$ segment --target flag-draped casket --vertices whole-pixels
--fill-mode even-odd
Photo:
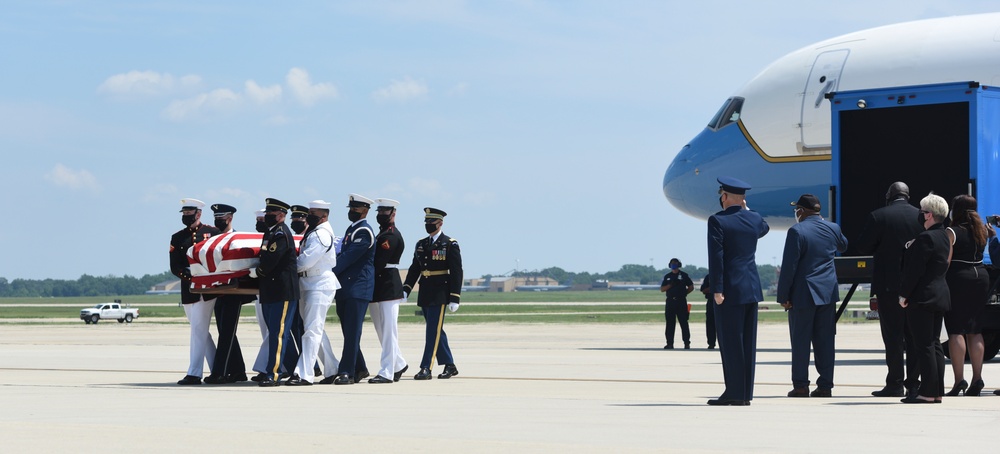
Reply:
[[[250,271],[259,265],[259,255],[263,234],[254,232],[232,232],[211,237],[195,245],[188,250],[187,255],[192,277],[192,292],[228,293],[225,289],[235,289],[243,287],[243,283],[249,280]],[[302,237],[294,234],[295,246],[297,250]]]

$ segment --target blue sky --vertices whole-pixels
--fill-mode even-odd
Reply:
[[[723,101],[774,59],[810,43],[853,31],[901,21],[992,11],[996,2],[886,1],[871,9],[872,2],[594,1],[302,1],[281,3],[253,1],[16,1],[6,2],[0,20],[0,140],[0,188],[6,196],[8,220],[0,229],[0,277],[76,279],[81,275],[141,275],[166,271],[169,236],[180,228],[179,199],[189,197],[235,205],[237,230],[253,230],[252,213],[270,196],[295,204],[321,198],[333,203],[332,224],[338,233],[347,227],[345,203],[350,192],[401,200],[397,223],[408,243],[406,258],[423,232],[421,208],[431,205],[446,210],[445,232],[461,241],[467,276],[560,266],[570,271],[605,272],[630,262],[665,267],[670,257],[705,266],[705,223],[677,212],[662,196],[662,174],[677,151],[701,130]],[[760,245],[758,263],[778,262],[785,232],[773,231]]]

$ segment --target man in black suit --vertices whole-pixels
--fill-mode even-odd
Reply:
[[[292,348],[290,328],[293,317],[297,312],[297,305],[299,297],[299,283],[297,273],[297,254],[291,230],[284,221],[290,206],[278,199],[268,198],[265,202],[265,223],[268,229],[264,233],[260,250],[260,263],[253,273],[259,280],[259,298],[268,330],[268,356],[266,370],[267,375],[258,384],[263,387],[278,386],[280,367],[284,353]]]
[[[858,254],[875,256],[871,291],[877,302],[880,324],[888,370],[885,388],[871,392],[876,397],[901,397],[906,392],[915,392],[919,384],[916,377],[919,373],[912,349],[912,341],[906,326],[905,312],[897,303],[899,295],[904,244],[917,236],[923,229],[916,221],[919,209],[909,204],[909,188],[904,182],[895,182],[889,188],[885,196],[887,206],[874,210],[869,217],[856,243]],[[906,379],[904,382],[904,350],[906,354]]]
[[[209,376],[204,378],[204,382],[208,384],[221,384],[241,382],[247,380],[245,363],[239,341],[236,334],[242,305],[252,302],[255,298],[246,295],[222,294],[217,297],[214,311],[218,335],[217,353]],[[220,235],[233,232],[232,223],[233,216],[237,209],[231,205],[225,204],[213,204],[211,207],[214,213],[214,226],[220,230]]]

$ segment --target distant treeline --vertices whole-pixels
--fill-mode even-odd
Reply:
[[[142,294],[157,284],[166,281],[176,279],[169,271],[156,275],[145,275],[141,278],[137,278],[127,275],[123,277],[107,276],[100,277],[87,275],[82,275],[78,280],[62,280],[50,279],[38,280],[16,279],[10,281],[0,276],[0,297],[63,297],[135,295]]]
[[[584,272],[578,273],[570,272],[558,267],[552,267],[540,270],[512,273],[516,277],[548,277],[557,281],[562,285],[592,285],[601,281],[624,282],[637,282],[641,284],[656,285],[661,283],[664,275],[671,270],[667,268],[659,270],[650,265],[626,264],[617,271],[602,273],[594,273]],[[777,268],[772,265],[758,265],[758,271],[760,276],[762,287],[766,288],[777,283]],[[693,281],[698,281],[708,274],[708,268],[686,265],[680,269],[687,273]]]
[[[76,280],[63,280],[49,279],[39,280],[17,279],[10,281],[0,276],[0,297],[61,297],[138,295],[150,290],[155,284],[176,279],[170,272],[155,275],[148,275],[138,278],[127,275],[123,277],[107,276],[100,277],[85,275]],[[657,269],[648,265],[625,264],[619,270],[603,273],[569,272],[559,267],[552,267],[540,270],[514,272],[513,277],[550,277],[562,285],[593,285],[601,281],[622,282],[637,282],[641,284],[658,285],[669,269]],[[762,286],[766,288],[771,286],[777,281],[777,269],[772,265],[758,265]],[[681,269],[697,282],[709,273],[707,268],[688,265]]]

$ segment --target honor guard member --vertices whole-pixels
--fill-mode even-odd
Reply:
[[[304,330],[302,337],[302,349],[295,372],[287,382],[289,386],[304,385],[311,385],[317,357],[321,353],[325,356],[322,361],[326,370],[325,376],[332,377],[337,374],[339,363],[333,354],[325,329],[326,317],[336,292],[341,286],[333,271],[336,264],[335,235],[328,221],[330,203],[317,199],[309,204],[307,218],[308,227],[300,243],[300,250],[297,261],[297,267],[302,297],[300,312],[303,318]]]
[[[339,371],[333,382],[338,385],[343,385],[355,383],[369,376],[365,361],[360,349],[360,342],[364,318],[374,290],[374,233],[365,219],[373,201],[357,194],[349,194],[348,218],[351,222],[343,238],[341,251],[337,256],[334,271],[343,287],[336,293],[336,310],[341,323],[344,340],[344,344]]]
[[[769,231],[769,226],[758,213],[748,210],[745,195],[750,185],[733,177],[723,177],[718,179],[723,210],[711,216],[708,221],[708,244],[710,284],[714,299],[718,340],[723,366],[725,390],[719,398],[707,401],[709,405],[750,405],[753,395],[756,354],[758,303],[764,299],[755,260],[757,241]]]
[[[258,293],[258,298],[254,302],[255,315],[261,332],[262,342],[258,350],[258,353],[254,363],[253,370],[259,374],[250,379],[257,382],[266,377],[268,346],[267,326],[263,314]],[[265,216],[265,209],[260,209],[255,212],[256,221],[255,230],[259,233],[264,233],[268,230],[264,222]]]
[[[191,292],[191,273],[187,257],[188,248],[221,232],[213,226],[204,225],[200,221],[204,202],[196,199],[181,199],[181,219],[185,227],[171,236],[169,255],[171,273],[181,279],[181,301],[190,324],[190,357],[189,366],[186,376],[177,382],[180,385],[194,385],[201,384],[204,366],[206,359],[210,366],[214,364],[216,348],[210,333],[209,328],[216,296]]]
[[[445,365],[443,373],[438,375],[438,379],[447,379],[458,374],[443,325],[445,306],[453,313],[458,309],[463,279],[463,274],[460,250],[457,240],[444,235],[441,230],[446,213],[438,209],[429,207],[424,209],[425,215],[425,228],[429,236],[422,239],[417,243],[412,264],[408,270],[406,281],[403,286],[405,299],[411,291],[419,278],[420,289],[417,303],[421,309],[426,322],[425,335],[425,343],[419,371],[413,379],[420,380],[428,380],[432,378],[431,369],[436,358],[439,363]]]
[[[303,304],[300,303],[292,321],[291,334],[292,332],[292,343],[289,345],[294,348],[284,358],[282,365],[281,378],[290,378],[297,365],[302,349],[302,336],[304,331],[303,318]],[[307,222],[308,208],[302,205],[290,205],[290,216],[291,220],[289,226],[295,235],[302,235],[306,230],[308,226]]]
[[[301,205],[293,205],[290,207],[291,215],[291,221],[289,225],[292,231],[297,235],[301,235],[307,230],[307,223],[306,218],[307,218],[309,209],[305,206]]]
[[[241,382],[247,380],[245,363],[240,345],[236,334],[242,305],[254,300],[253,296],[226,294],[221,294],[217,297],[214,310],[218,336],[217,352],[211,374],[203,380],[208,384],[219,384]],[[225,204],[213,204],[211,207],[214,214],[214,225],[224,234],[233,232],[232,225],[233,215],[237,211],[235,207]]]
[[[268,356],[266,370],[267,374],[258,384],[262,386],[279,386],[280,368],[284,355],[289,354],[294,347],[289,345],[291,340],[290,325],[297,310],[297,304],[299,297],[299,285],[296,267],[296,251],[292,233],[284,221],[290,205],[277,199],[267,198],[265,210],[265,223],[268,229],[264,234],[260,250],[259,264],[253,273],[259,280],[259,297],[268,329]]]
[[[399,380],[408,367],[398,345],[398,320],[399,306],[403,300],[403,287],[398,267],[404,248],[404,240],[394,223],[398,201],[390,199],[378,198],[376,202],[377,206],[377,219],[380,229],[375,241],[374,267],[375,271],[375,286],[371,307],[371,317],[382,348],[379,373],[368,382],[373,384],[392,383]]]
[[[689,316],[688,305],[686,297],[694,288],[693,283],[687,273],[680,270],[682,265],[678,258],[672,258],[669,263],[670,272],[666,273],[661,283],[660,291],[666,293],[665,310],[665,317],[666,323],[665,330],[666,344],[664,349],[674,349],[675,324],[679,322],[681,327],[683,344],[685,349],[690,349],[690,331],[688,323]]]

